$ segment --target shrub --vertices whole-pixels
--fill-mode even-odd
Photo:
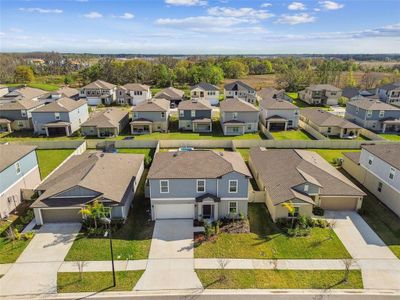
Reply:
[[[314,215],[319,216],[323,216],[324,214],[324,209],[320,207],[316,206],[314,208],[313,206],[313,211],[312,211]]]
[[[32,231],[28,232],[27,232],[23,234],[23,238],[26,240],[31,240],[34,236],[34,232],[30,232]]]
[[[150,167],[150,166],[152,162],[152,157],[150,156],[146,156],[144,160],[144,164],[146,168]]]
[[[21,240],[22,235],[21,234],[17,228],[15,228],[13,229],[13,233],[14,235],[16,240]]]
[[[97,108],[104,108],[106,106],[104,104],[101,104],[97,105]]]
[[[221,221],[219,220],[218,220],[214,222],[214,229],[216,235],[217,233],[217,236],[220,232]]]
[[[209,239],[212,235],[213,234],[211,224],[207,221],[205,221],[204,224],[205,236],[206,240],[210,240]]]

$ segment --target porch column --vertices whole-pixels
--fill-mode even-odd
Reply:
[[[46,136],[49,137],[48,127],[45,127]]]
[[[7,128],[8,132],[12,132],[11,125],[10,123],[7,123]]]
[[[197,203],[198,215],[197,219],[200,220],[200,215],[202,215],[202,203],[198,202],[200,203]]]
[[[133,129],[133,124],[130,124],[131,130],[131,134],[133,135],[134,134]]]
[[[96,128],[97,132],[97,135],[100,139],[100,132],[99,128]]]
[[[288,121],[285,121],[284,131],[287,131]]]
[[[270,123],[271,122],[267,121],[267,126],[266,130],[269,131],[270,127]]]
[[[343,138],[343,129],[341,129],[340,134],[340,138]]]
[[[196,125],[197,124],[192,122],[192,131],[195,132],[197,132],[195,130],[196,126]]]
[[[150,124],[152,125],[148,125],[149,132],[151,135],[152,131],[152,126],[154,125]]]
[[[214,220],[218,220],[219,219],[218,214],[218,204],[216,201],[214,204]]]
[[[212,121],[210,124],[210,131],[208,132],[212,132]]]
[[[69,126],[66,126],[65,129],[66,135],[69,136],[70,136],[70,133]]]
[[[386,123],[383,123],[382,132],[383,133],[385,133],[386,127]]]

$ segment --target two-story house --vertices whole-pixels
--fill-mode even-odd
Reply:
[[[224,97],[225,99],[232,98],[238,98],[247,102],[254,104],[257,102],[257,94],[255,89],[249,85],[241,81],[234,81],[234,82],[226,84],[224,87]]]
[[[88,105],[94,106],[102,104],[105,105],[109,105],[116,101],[116,85],[101,80],[97,80],[81,88],[79,92],[79,98],[86,98]]]
[[[168,100],[159,98],[153,98],[140,103],[132,108],[132,122],[130,123],[131,129],[131,134],[150,134],[153,132],[166,132],[168,129],[170,109],[170,103]]]
[[[308,87],[304,90],[299,92],[299,99],[309,104],[314,105],[338,105],[338,101],[342,94],[342,90],[341,89],[329,84],[315,84],[317,85],[312,85]]]
[[[86,136],[96,136],[100,138],[107,137],[113,137],[118,136],[123,129],[128,125],[129,121],[129,112],[125,109],[114,107],[110,107],[105,110],[96,111],[91,115],[89,119],[81,124],[81,133]]]
[[[212,107],[208,101],[194,98],[193,99],[180,102],[178,107],[179,125],[179,129],[184,130],[189,130],[195,132],[212,132]]]
[[[295,105],[290,102],[285,100],[281,98],[277,98],[265,97],[260,102],[260,122],[265,126],[268,131],[293,129],[298,127],[299,115],[299,108]]]
[[[46,136],[63,135],[69,136],[80,129],[81,124],[87,120],[89,116],[87,103],[85,99],[83,99],[76,101],[69,98],[62,98],[60,99],[36,109],[31,112],[34,131],[36,134],[41,135],[45,134]]]
[[[154,97],[155,98],[165,99],[169,101],[170,103],[170,107],[175,109],[184,98],[184,91],[178,89],[173,87],[169,87],[164,89],[163,89],[156,93]]]
[[[45,94],[38,97],[38,101],[45,104],[56,101],[57,100],[61,98],[66,97],[76,100],[80,99],[79,98],[79,91],[76,89],[68,87],[62,87],[56,91],[49,92]]]
[[[342,165],[345,170],[364,186],[381,201],[395,213],[400,217],[400,144],[378,144],[374,145],[363,145],[361,152],[344,153],[344,160]]]
[[[28,87],[29,86],[22,86],[18,87],[8,88],[9,92],[0,97],[0,103],[5,103],[13,101],[26,100],[38,100],[39,97],[47,93],[46,91],[40,89]]]
[[[0,131],[9,131],[7,132],[22,130],[29,130],[33,129],[32,117],[31,112],[35,109],[44,105],[38,101],[30,100],[20,100],[18,101],[13,101],[2,104],[0,104]]]
[[[22,145],[0,144],[0,217],[5,218],[21,203],[22,195],[26,189],[29,192],[36,188],[40,184],[41,180],[36,153],[36,146]]]
[[[312,151],[289,149],[268,149],[257,147],[250,149],[249,161],[249,165],[253,175],[260,189],[265,192],[265,203],[273,220],[276,221],[281,218],[293,217],[283,205],[285,203],[292,203],[295,209],[294,217],[300,216],[313,216],[313,207],[319,207],[329,210],[356,210],[360,209],[365,195],[360,189],[317,153]]]
[[[227,99],[220,102],[220,123],[224,133],[224,135],[241,135],[247,133],[254,132],[258,131],[259,109],[252,104],[242,100],[238,99]]]
[[[33,208],[37,225],[41,225],[47,223],[57,223],[80,222],[84,216],[79,211],[97,200],[104,205],[104,213],[106,217],[118,220],[126,220],[136,191],[144,170],[144,154],[129,154],[90,152],[86,152],[80,155],[75,155],[68,160],[42,183],[37,188],[39,195],[38,199],[30,206]]]
[[[308,108],[300,111],[300,120],[307,124],[317,131],[321,134],[328,137],[351,138],[358,138],[361,127],[339,116],[333,114],[327,111],[320,109],[312,108]]]
[[[270,87],[266,87],[268,88],[262,88],[261,90],[257,91],[257,95],[259,99],[273,98],[274,99],[281,99],[289,102],[293,102],[293,99],[289,96],[287,94],[285,90],[284,89],[278,90],[274,88]]]
[[[116,95],[117,103],[120,104],[125,104],[132,105],[134,106],[146,101],[147,100],[152,98],[152,94],[150,88],[150,86],[142,84],[136,83],[128,83],[126,84],[118,87],[116,91]]]
[[[204,220],[215,220],[226,217],[231,218],[236,218],[240,216],[247,217],[249,183],[250,173],[239,152],[217,152],[212,150],[196,151],[159,152],[155,156],[148,174],[148,182],[151,204],[151,215],[153,220],[164,219],[177,219],[184,218]]]
[[[395,132],[400,130],[400,108],[396,107],[375,99],[365,98],[367,99],[351,101],[347,103],[346,108],[345,118],[348,120],[365,128],[377,132]]]
[[[377,88],[377,89],[376,93],[380,100],[384,102],[389,103],[400,104],[400,82],[396,82],[396,83],[387,84]]]
[[[193,86],[192,85],[190,92],[191,98],[194,98],[207,101],[212,105],[217,105],[219,102],[219,97],[220,93],[218,87],[209,83],[203,82],[201,82],[197,84]]]

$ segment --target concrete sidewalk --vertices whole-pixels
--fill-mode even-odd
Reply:
[[[145,270],[147,265],[147,260],[132,260],[126,261],[115,261],[114,266],[116,271],[128,271],[141,270]],[[84,265],[83,272],[93,272],[112,271],[111,261],[86,261]],[[63,262],[58,272],[79,272],[78,262],[74,261],[67,261]]]

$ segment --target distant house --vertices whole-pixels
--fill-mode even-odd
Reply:
[[[368,99],[351,101],[347,103],[345,117],[346,119],[367,129],[378,132],[394,132],[400,130],[400,108],[396,107],[375,99],[370,99],[366,98]]]
[[[220,93],[218,87],[209,83],[203,82],[201,82],[191,87],[190,93],[191,97],[200,100],[204,100],[208,101],[211,105],[217,105],[219,102],[219,97]]]
[[[94,112],[90,118],[86,121],[81,124],[81,131],[83,135],[88,136],[107,137],[118,136],[122,130],[126,127],[129,122],[129,111],[122,109],[113,107],[105,109],[107,110]]]
[[[329,84],[315,84],[317,85],[312,85],[308,87],[304,90],[299,92],[299,97],[302,101],[312,105],[338,105],[338,99],[342,96],[342,91],[341,89]]]
[[[305,123],[309,125],[320,133],[324,135],[329,137],[350,138],[354,138],[358,137],[361,127],[343,118],[321,109],[309,108],[300,111],[300,119]]]
[[[275,98],[267,97],[260,100],[260,122],[265,126],[267,130],[271,131],[276,130],[284,130],[296,128],[298,127],[299,115],[299,108],[295,105],[281,98]]]
[[[210,150],[204,151],[166,152],[159,152],[155,156],[147,177],[150,192],[151,208],[151,215],[153,220],[166,219],[193,219],[213,221],[225,217],[230,218],[247,217],[249,183],[250,173],[239,152],[218,152]]]
[[[378,144],[376,145],[363,145],[361,153],[358,152],[344,153],[344,160],[342,165],[344,169],[395,213],[400,217],[400,144]]]
[[[5,145],[0,143],[0,216],[2,219],[7,217],[22,201],[22,194],[26,191],[30,192],[40,184],[41,180],[36,153],[36,146],[9,144]]]
[[[69,136],[76,131],[80,129],[81,124],[85,122],[89,117],[88,110],[88,106],[86,100],[83,99],[76,101],[69,98],[62,98],[56,101],[40,107],[31,112],[34,129],[34,133],[41,135],[45,134],[46,136],[63,135]]]
[[[53,102],[61,98],[66,97],[76,100],[80,99],[79,98],[79,91],[76,89],[67,87],[63,87],[59,89],[59,90],[47,93],[38,97],[38,101],[39,101],[46,104],[52,102]]]
[[[224,93],[225,99],[234,98],[238,98],[247,102],[254,104],[257,102],[257,96],[256,91],[254,88],[247,84],[241,81],[235,81],[233,82],[225,85],[224,88]]]
[[[179,104],[184,98],[184,91],[177,89],[173,87],[169,87],[164,89],[155,94],[154,98],[166,99],[167,100],[170,102],[170,107],[173,108],[177,107]]]
[[[351,101],[354,100],[359,100],[367,98],[365,97],[370,97],[374,96],[374,92],[366,90],[359,90],[358,88],[354,87],[346,87],[342,89],[342,97],[344,97]]]
[[[79,92],[79,98],[86,98],[88,104],[93,106],[102,104],[105,105],[109,105],[115,102],[116,96],[115,94],[116,90],[116,86],[113,84],[101,80],[97,80],[81,88]]]
[[[258,108],[251,104],[242,100],[236,99],[227,99],[220,102],[220,120],[221,126],[225,135],[241,135],[246,133],[259,131],[258,130],[259,111]]]
[[[143,84],[133,83],[128,83],[126,84],[118,87],[116,92],[117,96],[116,96],[118,105],[119,104],[125,104],[132,105],[134,106],[146,101],[147,100],[152,98],[152,96],[151,91],[149,86]]]
[[[32,116],[32,111],[37,108],[38,108],[44,105],[38,101],[30,100],[17,100],[9,102],[0,105],[0,131],[8,131],[29,130],[33,129]]]
[[[319,207],[329,210],[356,210],[360,209],[365,195],[360,189],[319,155],[315,152],[303,150],[287,149],[268,149],[256,147],[250,150],[249,161],[249,165],[258,185],[261,190],[266,192],[265,202],[273,220],[276,221],[281,218],[287,218],[292,216],[282,204],[291,202],[295,209],[294,216],[313,216],[313,207]]]
[[[37,188],[39,195],[38,199],[31,205],[34,211],[36,224],[41,225],[47,223],[55,223],[78,222],[82,221],[83,216],[79,211],[97,200],[105,206],[105,216],[117,220],[126,220],[135,194],[144,169],[144,155],[140,154],[96,153],[87,152],[80,155],[73,156],[51,175],[41,184]]]
[[[3,96],[9,93],[9,88],[5,85],[0,84],[0,97],[4,97]]]
[[[139,104],[132,108],[132,122],[130,123],[131,129],[131,134],[150,134],[153,132],[166,132],[168,129],[168,123],[170,111],[170,103],[168,100],[164,99],[153,98]]]
[[[400,82],[396,82],[396,83],[387,84],[377,88],[377,92],[376,93],[380,99],[382,101],[388,103],[395,103],[399,104],[400,102]]]
[[[47,93],[47,92],[40,89],[28,87],[26,86],[21,86],[23,87],[9,88],[9,92],[0,97],[0,103],[4,103],[21,100],[36,100],[41,96]]]
[[[179,121],[179,129],[184,130],[189,130],[195,132],[212,132],[212,108],[208,101],[194,98],[193,99],[184,101],[181,102],[178,107]]]
[[[293,102],[293,99],[289,96],[286,93],[284,89],[278,90],[274,88],[270,87],[266,88],[264,88],[256,92],[259,99],[268,99],[266,98],[281,99],[289,102]]]

